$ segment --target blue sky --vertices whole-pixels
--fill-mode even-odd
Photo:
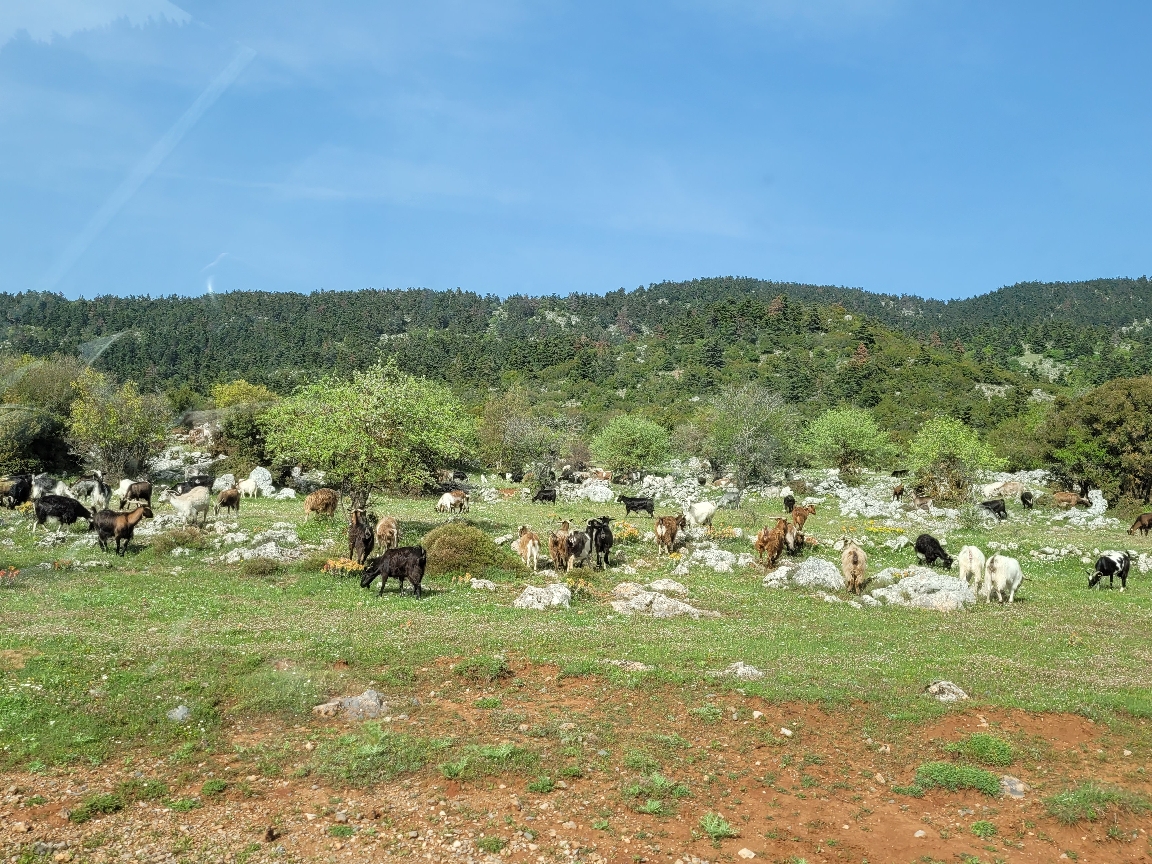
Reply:
[[[450,0],[303,3],[275,0],[7,0],[0,16],[0,291],[54,289],[69,296],[400,287],[456,288],[496,294],[594,292],[707,275],[742,275],[944,297],[968,296],[1021,280],[1063,280],[1147,273],[1152,234],[1149,73],[1145,56],[1152,4],[895,0],[671,0],[662,3]]]

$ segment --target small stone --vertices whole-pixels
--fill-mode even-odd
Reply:
[[[787,738],[791,738],[793,735],[793,731],[785,727],[780,727],[779,734]]]
[[[751,859],[756,857],[756,853],[749,849],[745,847],[738,851],[738,856],[744,859]]]
[[[846,824],[845,824],[841,826],[843,830],[850,830],[850,825]]]
[[[185,723],[191,718],[191,711],[187,705],[182,704],[166,713],[166,717],[171,721],[178,723]]]
[[[1019,779],[1008,775],[1005,775],[1000,778],[1000,786],[1003,793],[1010,797],[1018,799],[1023,798],[1029,790],[1029,786]]]
[[[931,683],[926,689],[927,693],[942,702],[948,702],[966,700],[969,698],[967,693],[954,683],[946,680],[942,680]]]
[[[562,827],[569,830],[574,830],[579,826],[573,821],[569,820],[562,824]]]
[[[922,829],[917,831],[913,834],[915,838],[923,838],[927,836],[927,832]]]
[[[348,816],[346,812],[340,811],[335,814],[334,818],[337,823],[348,823]]]
[[[752,718],[757,720],[761,719],[764,715],[763,713],[757,710],[752,711]]]
[[[876,782],[882,785],[886,784],[886,781],[882,773],[876,773],[875,778]]]
[[[26,823],[22,821],[18,821],[12,824],[12,830],[17,833],[26,833],[30,831],[30,826]]]
[[[411,839],[416,839],[420,836],[419,835],[417,831],[410,831],[407,836]]]
[[[1128,757],[1132,756],[1132,751],[1126,749],[1124,750],[1123,751],[1123,756]]]

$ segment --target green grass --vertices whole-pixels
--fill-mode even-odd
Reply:
[[[507,845],[507,841],[499,837],[493,836],[488,836],[477,839],[476,847],[481,851],[491,854],[495,854],[501,851]]]
[[[892,784],[891,789],[894,793],[908,796],[918,798],[924,797],[925,791],[923,787],[914,783],[906,786]]]
[[[720,815],[714,812],[707,812],[699,820],[699,827],[715,842],[725,839],[733,838],[739,835],[732,825]]]
[[[972,766],[940,762],[931,762],[920,766],[917,770],[914,784],[924,789],[943,788],[953,792],[962,789],[972,789],[993,797],[1000,795],[1000,786],[998,777],[984,769]]]
[[[1064,824],[1069,825],[1082,821],[1095,821],[1112,810],[1137,815],[1149,812],[1152,808],[1148,800],[1139,794],[1117,787],[1099,785],[1090,781],[1077,787],[1044,799],[1044,803],[1049,813]]]
[[[229,785],[226,781],[218,778],[207,780],[201,787],[201,795],[204,797],[213,797],[221,795],[226,791]]]
[[[998,833],[997,827],[991,822],[985,820],[981,820],[972,824],[970,827],[971,832],[976,836],[982,839],[988,839],[994,836]]]
[[[354,827],[342,824],[337,824],[329,827],[328,834],[333,837],[342,838],[347,838],[352,837],[355,833]]]
[[[660,767],[660,763],[647,752],[639,749],[631,749],[626,752],[623,762],[626,767],[632,770],[645,773],[649,773],[657,771]]]
[[[638,812],[650,815],[667,816],[675,811],[676,801],[689,796],[690,792],[686,784],[673,782],[657,772],[631,782],[624,787],[623,792],[624,797],[630,800],[632,808]]]
[[[541,776],[527,784],[528,791],[540,794],[547,794],[551,792],[555,789],[555,783],[551,777],[547,776]]]
[[[1015,755],[1012,746],[1007,742],[993,735],[985,733],[974,733],[962,740],[945,746],[946,751],[986,766],[1006,767],[1012,765],[1015,759]]]
[[[858,610],[812,600],[802,592],[764,590],[754,572],[711,573],[692,584],[694,605],[719,612],[720,618],[655,620],[611,614],[606,602],[589,597],[543,616],[511,609],[511,592],[474,592],[443,577],[426,577],[424,599],[362,591],[355,579],[336,580],[302,562],[288,565],[272,580],[248,578],[237,568],[204,561],[219,552],[209,546],[175,558],[140,536],[123,559],[89,547],[78,529],[55,549],[37,548],[25,517],[5,513],[0,523],[6,562],[23,572],[0,606],[0,648],[30,652],[23,669],[0,668],[0,765],[10,769],[101,762],[140,745],[173,751],[187,743],[214,745],[233,718],[247,714],[304,717],[324,697],[361,692],[370,682],[405,693],[415,672],[445,657],[455,658],[468,687],[507,680],[511,670],[500,654],[589,671],[588,658],[624,658],[652,664],[665,682],[693,682],[735,660],[789,672],[740,685],[750,694],[776,702],[869,702],[897,723],[920,722],[951,710],[921,695],[926,682],[946,676],[993,706],[1073,712],[1097,718],[1152,716],[1152,681],[1137,651],[1101,659],[1092,647],[1119,640],[1138,644],[1152,628],[1152,585],[1135,578],[1128,592],[1087,592],[1081,561],[1036,562],[1027,553],[1042,546],[1119,547],[1152,553],[1152,538],[1053,525],[1012,508],[1010,521],[986,527],[948,530],[948,548],[957,551],[964,543],[1012,542],[1027,577],[1016,604],[980,606],[960,616],[897,608]],[[586,502],[563,502],[554,508],[518,502],[477,503],[467,518],[491,538],[525,524],[545,536],[557,515],[581,522],[604,509]],[[302,522],[302,503],[246,499],[238,528],[252,536],[279,521],[295,522],[305,543],[334,541],[333,556],[346,543],[341,519]],[[880,546],[889,533],[869,533],[867,520],[842,518],[830,504],[809,520],[810,534],[838,537],[844,524],[877,541],[868,551],[870,572],[913,563],[913,552]],[[374,511],[399,516],[404,544],[414,543],[443,521],[428,498],[381,498],[372,501]],[[754,503],[760,512],[724,511],[724,520],[745,530],[745,538],[717,542],[734,553],[750,550],[748,536],[768,518],[769,503]],[[651,542],[628,544],[629,564],[641,556],[651,564],[635,580],[669,576],[674,562],[656,558]],[[428,761],[432,755],[417,745],[404,758],[371,757],[391,771]],[[39,566],[62,558],[110,565],[59,570]],[[193,711],[188,724],[173,724],[163,715],[182,702]],[[695,721],[722,723],[721,703],[695,711]],[[356,775],[317,753],[310,769]],[[346,659],[352,671],[339,676],[330,665]],[[347,745],[323,745],[331,758]],[[962,761],[983,764],[977,756],[960,753]],[[505,582],[526,578],[509,569]]]
[[[202,806],[201,802],[198,799],[185,797],[171,801],[168,805],[171,809],[177,812],[187,812]]]
[[[368,786],[391,779],[401,774],[417,771],[427,764],[438,745],[426,739],[386,730],[376,723],[368,723],[355,733],[347,734],[321,743],[310,763],[311,770],[322,777],[354,786]]]
[[[502,707],[503,703],[499,697],[481,697],[475,701],[475,707],[482,709],[497,709]]]
[[[539,762],[539,755],[529,750],[509,743],[498,745],[467,745],[459,759],[443,763],[439,767],[440,772],[448,779],[472,779],[509,772],[523,772],[536,767]]]
[[[118,812],[126,807],[126,801],[122,795],[110,793],[104,793],[91,796],[84,800],[78,807],[71,811],[69,818],[73,823],[84,823],[98,816],[107,815]]]

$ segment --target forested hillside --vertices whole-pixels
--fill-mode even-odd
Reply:
[[[519,383],[536,399],[589,413],[640,408],[670,427],[692,410],[694,400],[722,383],[758,377],[808,414],[842,401],[870,407],[887,428],[904,435],[924,418],[943,411],[988,430],[1026,409],[1035,392],[1145,374],[1152,369],[1152,330],[1143,327],[1149,284],[1143,279],[1019,285],[967,300],[947,302],[873,294],[853,289],[730,278],[703,279],[593,295],[500,298],[469,293],[421,290],[294,293],[232,293],[191,298],[101,298],[71,301],[49,294],[0,295],[8,352],[36,356],[85,354],[93,341],[117,337],[96,362],[96,367],[149,390],[167,392],[180,407],[196,407],[216,383],[242,378],[285,393],[328,372],[343,375],[391,356],[405,370],[447,382],[472,404]]]

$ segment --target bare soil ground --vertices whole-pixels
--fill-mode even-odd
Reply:
[[[515,677],[480,685],[454,676],[448,661],[421,670],[412,686],[385,692],[411,707],[380,725],[422,739],[445,738],[488,745],[512,743],[540,756],[533,767],[464,780],[449,780],[433,756],[423,768],[371,786],[351,787],[325,779],[315,768],[316,748],[359,729],[359,724],[317,717],[308,722],[234,718],[224,744],[168,753],[144,750],[110,763],[7,775],[0,825],[3,856],[11,861],[371,861],[375,860],[548,862],[569,860],[683,864],[754,859],[776,862],[1104,862],[1152,861],[1152,817],[1112,810],[1093,820],[1065,826],[1049,814],[1042,799],[1086,781],[1117,785],[1147,796],[1152,734],[1142,720],[1111,729],[1080,716],[958,706],[931,723],[912,726],[888,719],[866,705],[773,704],[741,693],[734,683],[682,687],[648,682],[629,690],[596,676],[562,677],[556,668],[515,664]],[[943,746],[983,730],[1012,743],[1016,763],[990,771],[1018,776],[1031,788],[1021,800],[966,791],[929,790],[919,799],[892,789],[910,783],[919,764],[953,758]],[[156,778],[169,785],[166,803],[138,801],[78,825],[67,818],[83,801],[128,781]],[[686,788],[687,796],[663,801],[663,816],[641,813],[649,798],[628,795],[628,787],[654,771]],[[700,817],[709,812],[721,815],[739,836],[714,841],[701,828]],[[991,823],[996,833],[981,838],[971,829],[976,822]],[[541,776],[552,777],[552,792],[530,792]],[[206,794],[205,782],[227,780],[220,794]],[[480,697],[501,701],[499,710],[475,705]],[[184,812],[170,806],[175,799],[190,802]]]

